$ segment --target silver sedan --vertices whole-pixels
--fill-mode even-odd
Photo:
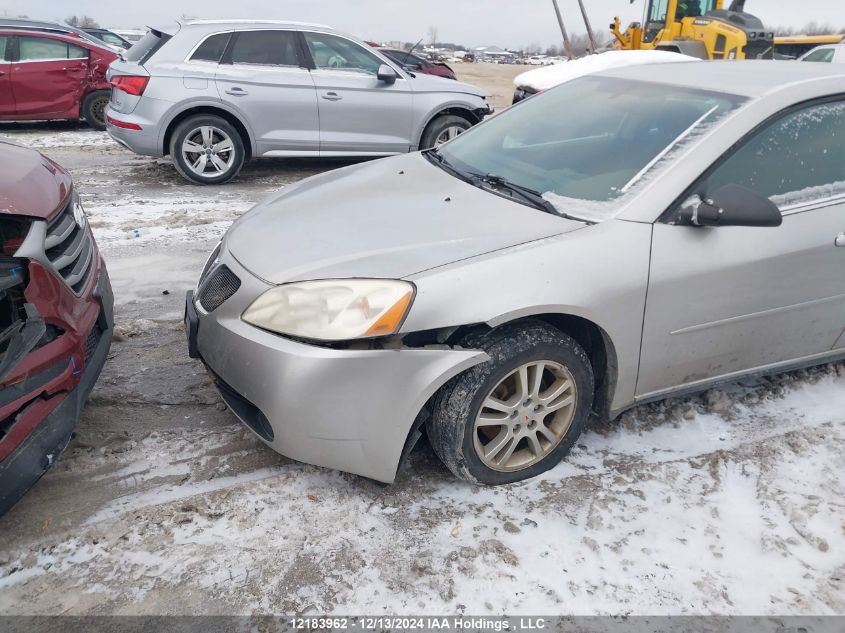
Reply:
[[[287,188],[238,220],[212,255],[186,305],[190,354],[205,361],[230,409],[268,445],[290,457],[391,483],[404,456],[424,432],[447,467],[460,478],[489,485],[516,481],[550,469],[569,451],[592,414],[607,419],[638,403],[703,389],[742,377],[832,361],[845,356],[845,208],[845,74],[836,66],[752,61],[732,64],[698,62],[621,69],[578,79],[539,95],[433,150],[335,170]]]

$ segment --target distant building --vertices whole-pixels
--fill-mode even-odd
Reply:
[[[506,59],[513,60],[520,56],[515,52],[506,50],[496,46],[482,46],[474,49],[474,54],[478,60],[497,61],[501,59]]]

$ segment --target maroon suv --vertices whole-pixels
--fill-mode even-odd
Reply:
[[[93,128],[105,131],[105,109],[110,97],[110,87],[105,77],[109,64],[117,58],[116,54],[105,47],[70,34],[34,29],[13,28],[0,26],[0,120],[39,120],[84,119]]]
[[[57,164],[37,152],[15,144],[0,142],[0,514],[6,513],[45,472],[69,442],[84,403],[105,362],[111,342],[113,300],[108,274],[68,174]]]
[[[406,70],[413,72],[417,72],[446,78],[456,80],[457,77],[452,68],[443,62],[433,62],[423,58],[408,51],[381,46],[372,42],[366,42],[372,46],[378,48],[379,52],[401,66]]]

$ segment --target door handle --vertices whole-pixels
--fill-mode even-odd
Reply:
[[[226,90],[226,94],[233,96],[247,96],[248,92],[241,88],[237,87],[233,87],[233,88]]]
[[[337,101],[342,100],[343,97],[332,91],[324,94],[322,96],[323,99],[331,101]]]
[[[834,243],[835,247],[845,247],[845,233],[840,233],[840,234],[836,236]]]

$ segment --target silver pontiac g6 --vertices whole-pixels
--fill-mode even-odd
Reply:
[[[433,150],[340,169],[289,186],[236,221],[208,261],[195,292],[188,295],[186,316],[190,353],[206,363],[230,409],[268,445],[292,458],[391,482],[402,459],[423,431],[446,466],[460,478],[489,485],[531,477],[554,466],[576,441],[591,413],[609,419],[637,403],[698,390],[745,376],[828,362],[845,355],[845,73],[836,66],[750,60],[731,64],[698,62],[626,68],[577,79],[532,98]]]

